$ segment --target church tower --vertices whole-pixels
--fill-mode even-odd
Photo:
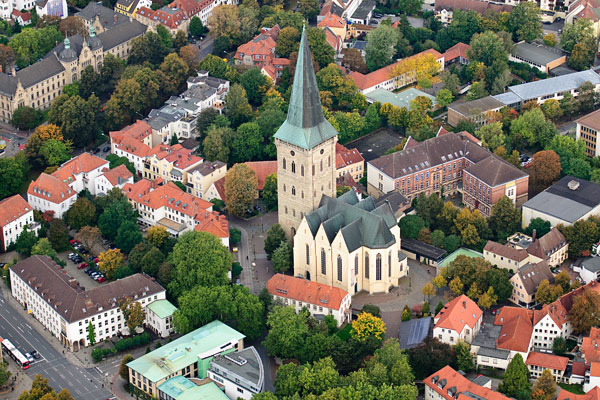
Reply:
[[[315,74],[305,29],[303,29],[298,55],[288,112],[286,120],[274,135],[277,152],[278,214],[279,223],[290,238],[294,235],[303,217],[318,207],[323,195],[336,198],[335,151],[338,133],[332,125],[324,118]]]

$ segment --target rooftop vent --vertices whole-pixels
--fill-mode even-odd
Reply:
[[[570,190],[575,191],[579,189],[580,184],[579,182],[575,180],[572,180],[568,182],[568,185],[567,185]]]

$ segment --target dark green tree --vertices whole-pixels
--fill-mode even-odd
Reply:
[[[285,233],[282,228],[280,224],[275,224],[267,231],[267,235],[265,239],[264,246],[265,251],[268,259],[271,259],[273,252],[282,244],[280,243],[286,240]]]
[[[32,248],[38,240],[38,239],[34,232],[29,230],[24,227],[22,231],[17,238],[15,242],[15,249],[17,253],[23,257],[30,257]]]
[[[523,361],[523,360],[520,354],[516,354],[509,364],[503,377],[502,382],[499,386],[498,390],[510,397],[516,398],[520,400],[527,400],[530,398],[531,390],[531,384],[529,380],[529,372]]]

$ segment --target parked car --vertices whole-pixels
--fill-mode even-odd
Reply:
[[[108,152],[110,150],[110,146],[106,146],[103,148],[103,152]]]
[[[85,268],[84,271],[87,275],[88,274],[93,270],[93,268],[89,266]]]
[[[25,353],[25,356],[30,363],[33,363],[35,360],[33,356],[29,353]]]
[[[100,148],[96,148],[93,150],[93,154],[98,154],[101,150]]]
[[[98,263],[99,262],[99,258],[97,257],[96,257],[93,259],[94,263]]]
[[[36,359],[40,359],[41,357],[41,355],[35,350],[33,350],[29,353]]]
[[[87,267],[88,265],[89,264],[85,262],[81,262],[83,263],[79,264],[78,269],[83,269]]]
[[[76,239],[70,239],[69,242],[72,245],[77,244],[75,243],[80,243],[80,241]]]
[[[100,276],[97,280],[97,282],[102,283],[106,281],[106,278],[104,276]]]

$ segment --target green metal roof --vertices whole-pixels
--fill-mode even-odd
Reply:
[[[146,307],[159,317],[159,318],[163,319],[169,316],[173,315],[173,313],[178,309],[166,299],[162,299],[160,300],[156,300]]]
[[[439,263],[438,267],[441,268],[445,267],[450,263],[456,259],[459,255],[464,255],[473,258],[479,258],[477,257],[483,258],[483,254],[470,249],[464,248],[461,247],[450,254]]]
[[[436,98],[424,92],[414,88],[410,88],[401,92],[397,93],[383,89],[377,89],[365,95],[367,99],[374,102],[377,101],[383,104],[387,103],[402,108],[410,109],[410,104],[416,97],[422,96],[430,99],[433,105],[437,104]]]
[[[198,386],[188,379],[180,375],[167,380],[157,388],[170,397],[177,400],[196,400],[200,399],[205,400],[229,400],[222,390],[213,382],[211,382]]]
[[[305,28],[303,30],[299,50],[287,117],[273,137],[305,149],[311,149],[332,138],[336,137],[338,133],[332,125],[324,118],[310,50],[307,40]]]
[[[212,322],[169,343],[127,364],[127,366],[148,379],[153,382],[157,382],[178,371],[198,361],[204,353],[213,353],[221,347],[232,341],[236,342],[246,337],[242,333],[238,332],[232,328],[217,320]]]

